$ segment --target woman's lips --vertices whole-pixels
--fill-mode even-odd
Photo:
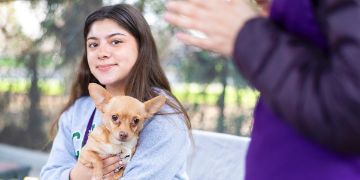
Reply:
[[[104,72],[108,72],[112,67],[116,65],[117,64],[108,64],[106,65],[98,65],[97,68],[99,71]]]

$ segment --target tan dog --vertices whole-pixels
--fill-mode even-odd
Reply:
[[[103,166],[102,159],[110,155],[115,155],[119,154],[122,159],[123,163],[129,162],[135,151],[139,136],[140,131],[143,129],[144,122],[158,112],[165,102],[166,98],[160,95],[143,103],[133,97],[127,96],[112,96],[108,91],[98,84],[90,83],[88,88],[90,95],[95,103],[97,109],[103,113],[102,118],[102,124],[98,126],[90,133],[86,144],[81,151],[79,161],[86,166],[94,169],[93,179],[94,178],[98,180],[103,178]],[[113,178],[117,179],[122,176],[124,169],[123,167],[119,172],[115,173]]]

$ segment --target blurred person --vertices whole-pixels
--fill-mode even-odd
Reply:
[[[360,11],[359,0],[273,0],[269,6],[269,18],[262,16],[245,0],[187,0],[185,1],[169,1],[166,6],[165,20],[172,24],[181,28],[196,30],[204,33],[206,37],[198,37],[183,32],[177,33],[177,38],[185,43],[222,54],[232,58],[238,70],[261,94],[254,111],[254,122],[250,145],[247,154],[245,179],[250,180],[336,180],[340,179],[353,180],[360,180],[360,60]]]
[[[89,96],[88,83],[97,83],[102,85],[113,95],[127,95],[145,101],[160,94],[167,96],[166,105],[161,109],[161,113],[156,115],[152,119],[147,120],[141,133],[136,151],[130,162],[126,166],[122,180],[131,179],[188,179],[185,166],[190,148],[190,124],[188,116],[182,105],[172,94],[169,83],[160,65],[155,43],[148,24],[139,11],[130,5],[120,4],[112,6],[106,6],[99,9],[90,14],[85,21],[83,34],[85,50],[71,90],[70,98],[59,119],[54,122],[53,127],[57,125],[58,129],[47,163],[42,169],[40,178],[45,180],[56,179],[91,179],[93,172],[92,168],[87,168],[77,160],[82,147],[86,142],[88,132],[101,123],[101,111],[95,109],[95,104]],[[119,166],[125,166],[119,157],[114,155],[103,159],[104,166],[103,173],[105,178],[110,177]]]

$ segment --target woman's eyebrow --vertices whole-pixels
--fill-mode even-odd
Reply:
[[[113,33],[105,37],[108,38],[118,35],[126,36],[126,34],[120,33]],[[87,40],[96,40],[99,38],[95,37],[88,37]]]
[[[93,37],[88,37],[87,40],[97,40],[99,38]]]
[[[108,38],[118,35],[127,36],[125,34],[121,33],[113,33],[107,36],[107,38]]]

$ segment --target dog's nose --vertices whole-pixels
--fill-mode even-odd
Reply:
[[[120,133],[119,131],[119,136],[121,139],[122,140],[126,140],[128,136],[128,133],[127,133],[123,131],[121,131]]]

